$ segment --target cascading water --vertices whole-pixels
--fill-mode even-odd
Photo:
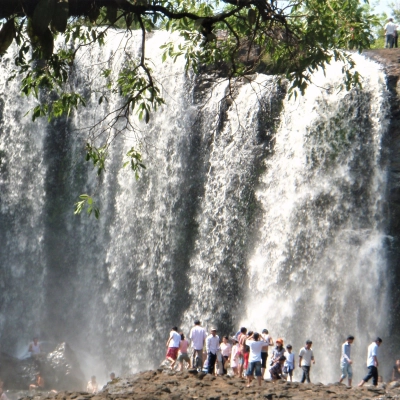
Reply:
[[[104,47],[80,50],[72,82],[88,100],[88,107],[74,117],[61,119],[50,124],[29,122],[29,117],[21,118],[34,102],[19,98],[17,82],[6,82],[6,73],[0,73],[0,146],[2,161],[0,180],[0,256],[2,281],[0,327],[2,350],[21,355],[30,336],[37,333],[53,341],[65,340],[78,351],[85,372],[105,377],[112,368],[116,373],[154,367],[162,360],[170,326],[182,325],[186,333],[197,316],[209,327],[216,324],[223,334],[233,333],[241,323],[258,330],[267,327],[275,338],[279,335],[292,342],[296,351],[307,337],[314,339],[317,362],[313,378],[325,381],[337,379],[340,343],[349,332],[356,336],[358,373],[362,375],[365,347],[373,335],[384,333],[386,302],[384,233],[385,171],[380,144],[387,128],[388,106],[383,75],[376,64],[356,56],[358,63],[363,63],[364,89],[336,92],[341,78],[341,65],[334,64],[318,76],[303,98],[287,99],[285,88],[277,85],[274,78],[257,74],[239,83],[228,98],[229,82],[209,72],[186,77],[182,60],[153,65],[167,103],[153,116],[148,125],[139,122],[134,133],[118,137],[99,190],[91,169],[82,165],[84,140],[79,131],[112,111],[121,101],[116,97],[99,105],[96,90],[104,80],[100,70],[110,68],[115,73],[139,53],[140,37],[134,37],[125,49],[126,37],[121,33],[110,34]],[[97,191],[102,213],[100,220],[73,216],[73,204],[80,193]],[[122,165],[128,148],[139,145],[143,148],[147,169],[138,182]],[[159,31],[147,39],[147,58],[161,60],[160,44],[172,39]],[[2,72],[11,69],[11,54],[2,61]]]

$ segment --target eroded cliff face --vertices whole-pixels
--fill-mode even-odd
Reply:
[[[392,301],[390,310],[391,314],[390,332],[389,333],[390,343],[387,343],[387,349],[391,348],[397,353],[400,336],[400,222],[400,78],[400,49],[379,49],[366,51],[364,54],[368,57],[380,63],[386,75],[387,88],[391,94],[390,102],[391,116],[386,138],[384,138],[383,145],[387,150],[385,160],[385,152],[383,152],[382,161],[388,168],[387,207],[388,229],[387,245],[388,249],[389,273],[391,296]]]

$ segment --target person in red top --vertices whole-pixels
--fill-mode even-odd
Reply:
[[[249,346],[246,344],[246,340],[253,335],[253,331],[249,331],[247,335],[242,335],[240,339],[240,343],[242,347],[243,361],[243,367],[245,371],[246,371],[248,367],[250,350]]]

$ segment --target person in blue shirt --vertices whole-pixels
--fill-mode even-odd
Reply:
[[[348,386],[351,387],[352,385],[352,375],[353,377],[351,354],[351,346],[354,341],[354,336],[349,335],[343,344],[342,347],[340,366],[341,366],[341,377],[339,381],[341,383],[347,376],[348,378]]]

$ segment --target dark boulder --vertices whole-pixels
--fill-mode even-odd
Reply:
[[[17,390],[28,389],[30,384],[35,382],[37,373],[41,373],[45,383],[45,390],[82,390],[85,386],[85,381],[76,356],[67,343],[62,343],[56,346],[54,350],[37,359],[31,357],[26,359],[20,360],[3,353],[0,354],[0,375],[5,383],[6,389]]]

